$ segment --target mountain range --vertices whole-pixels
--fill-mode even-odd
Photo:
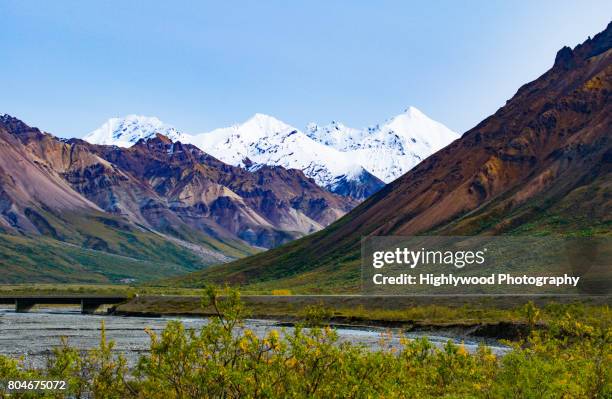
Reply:
[[[428,156],[460,136],[438,122],[431,119],[414,107],[409,107],[405,112],[383,123],[363,129],[350,128],[337,121],[323,127],[310,122],[304,132],[273,117],[263,114],[256,114],[244,123],[195,135],[183,133],[153,117],[130,115],[124,118],[113,118],[83,138],[90,143],[128,147],[135,144],[139,140],[160,133],[176,141],[193,144],[207,153],[228,164],[256,170],[264,165],[281,166],[288,169],[299,169],[319,185],[334,193],[362,200],[370,196],[386,184],[396,179]]]
[[[592,236],[612,234],[612,108],[610,98],[612,91],[612,22],[605,30],[574,48],[564,47],[558,52],[552,68],[535,80],[522,86],[504,106],[449,145],[435,153],[367,199],[351,212],[323,230],[269,251],[173,280],[169,284],[189,285],[218,282],[248,285],[250,289],[292,288],[296,292],[358,291],[360,284],[360,242],[363,237],[394,235],[567,235]],[[315,137],[321,128],[314,127],[309,130]]]
[[[336,123],[321,128],[310,123],[306,134],[270,116],[257,114],[245,123],[199,135],[185,134],[155,118],[132,115],[109,120],[102,126],[82,139],[60,139],[9,115],[0,116],[0,262],[3,268],[2,281],[93,281],[98,282],[141,281],[198,270],[211,264],[222,263],[274,247],[317,231],[332,223],[382,187],[385,183],[355,161],[367,151],[388,167],[376,169],[388,181],[403,168],[410,168],[430,151],[455,137],[454,133],[428,118],[413,107],[384,125],[361,131]]]
[[[357,204],[356,200],[331,193],[320,187],[298,170],[266,165],[250,170],[226,164],[192,145],[173,141],[161,134],[139,140],[128,148],[91,144],[79,139],[63,140],[8,115],[1,115],[0,120],[0,262],[3,272],[0,278],[3,282],[19,281],[25,278],[29,281],[115,281],[127,278],[145,279],[181,273],[246,255],[275,246],[321,229],[349,211]]]
[[[460,137],[412,107],[383,124],[357,130],[336,122],[323,126],[310,123],[303,132],[267,115],[257,114],[244,123],[198,135],[185,134],[155,118],[134,116],[112,119],[83,139],[59,139],[8,115],[0,116],[0,282],[142,282],[175,276],[166,284],[196,286],[211,282],[247,285],[252,289],[290,288],[298,292],[356,291],[359,286],[360,241],[363,237],[389,235],[488,235],[511,234],[611,235],[612,229],[611,145],[612,23],[604,31],[572,49],[564,46],[557,54],[552,68],[520,89],[504,106]]]

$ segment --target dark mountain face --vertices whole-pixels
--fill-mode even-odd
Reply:
[[[15,118],[5,115],[0,118],[0,233],[14,235],[41,236],[93,249],[125,255],[125,246],[119,238],[117,242],[105,241],[103,232],[121,225],[130,231],[137,230],[205,258],[205,264],[223,261],[253,252],[253,247],[273,247],[322,228],[343,215],[356,205],[356,201],[329,193],[304,176],[301,171],[284,169],[280,167],[264,167],[254,172],[227,165],[192,146],[174,143],[162,135],[139,143],[129,149],[94,145],[75,139],[66,141],[32,128]],[[102,232],[86,231],[90,220],[104,220]],[[162,252],[157,259],[165,259]]]
[[[146,141],[142,140],[129,149],[87,145],[89,149],[154,191],[151,198],[158,197],[156,201],[166,204],[170,211],[184,222],[197,228],[218,230],[220,234],[230,234],[257,246],[272,247],[296,237],[316,231],[336,220],[354,206],[356,202],[332,194],[322,189],[305,177],[301,171],[289,170],[279,167],[265,167],[253,172],[225,164],[192,145],[173,143],[162,135]],[[156,210],[154,218],[143,216],[150,224],[160,220]]]
[[[308,286],[301,273],[307,271],[310,279],[321,278],[321,282],[339,281],[350,287],[357,287],[360,237],[371,235],[410,235],[423,233],[467,235],[475,234],[548,233],[609,234],[612,214],[612,180],[610,175],[612,119],[610,96],[612,88],[612,23],[606,30],[573,49],[565,48],[559,51],[552,68],[536,80],[523,86],[506,105],[455,141],[371,197],[350,213],[323,231],[280,248],[226,265],[224,269],[213,268],[183,281],[224,280],[239,282],[282,280],[276,284]]]
[[[356,179],[342,178],[335,186],[333,192],[340,195],[363,200],[371,196],[380,190],[385,185],[384,182],[375,176],[364,170],[364,172]]]

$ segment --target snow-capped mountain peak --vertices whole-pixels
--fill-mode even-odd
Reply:
[[[416,116],[425,116],[425,114],[423,113],[417,108],[413,106],[408,106],[404,111],[403,113],[406,114]]]
[[[244,122],[196,135],[185,134],[153,117],[130,115],[124,118],[113,118],[84,138],[91,143],[129,147],[142,138],[148,138],[160,133],[175,141],[192,144],[226,163],[251,169],[258,168],[262,165],[273,165],[302,170],[306,176],[313,178],[317,184],[334,192],[363,198],[371,194],[383,185],[399,177],[427,157],[460,136],[438,122],[431,119],[415,107],[408,107],[404,112],[384,122],[361,129],[352,128],[338,121],[333,121],[327,125],[311,123],[302,131],[272,116],[260,113],[255,114]]]
[[[274,134],[295,130],[293,127],[269,115],[257,113],[242,124],[236,124],[231,127],[245,138],[255,139]]]
[[[278,165],[287,168],[300,169],[308,176],[313,178],[319,185],[330,188],[334,185],[337,179],[343,176],[351,178],[364,172],[363,168],[359,164],[352,161],[349,157],[337,150],[312,139],[298,129],[275,118],[264,114],[256,114],[243,123],[226,128],[217,129],[207,133],[191,136],[191,142],[206,152],[227,163],[244,166],[245,159],[249,158],[249,168],[253,168],[263,164],[270,165]]]
[[[331,146],[347,154],[371,173],[387,183],[391,182],[406,172],[427,157],[460,136],[442,124],[431,119],[415,107],[410,106],[402,113],[381,124],[377,124],[363,129],[354,129],[336,121],[324,126],[312,123],[307,126],[307,134],[313,139],[326,145]]]
[[[121,147],[129,147],[136,143],[138,140],[152,137],[157,133],[163,134],[174,141],[183,141],[184,137],[178,130],[171,126],[164,123],[156,117],[151,117],[132,114],[122,118],[112,118],[107,121],[101,126],[84,137],[84,140],[94,144],[109,145],[115,145]]]
[[[274,117],[266,114],[260,113],[255,113],[245,122],[241,125],[255,125],[261,127],[265,127],[269,129],[282,128],[289,126],[285,123]]]
[[[360,139],[362,135],[362,131],[348,127],[341,122],[333,121],[327,125],[322,126],[312,122],[307,125],[306,130],[306,134],[314,140],[337,149],[343,151],[350,147],[355,141]]]

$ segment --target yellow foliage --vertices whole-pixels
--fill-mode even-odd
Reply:
[[[459,355],[466,356],[468,355],[468,353],[463,342],[459,345],[458,352],[457,352]]]

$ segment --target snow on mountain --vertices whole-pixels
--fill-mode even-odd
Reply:
[[[174,141],[183,141],[184,135],[179,132],[173,127],[164,123],[156,117],[151,117],[136,115],[129,115],[123,118],[111,118],[100,127],[87,135],[83,139],[93,144],[108,145],[115,145],[121,147],[129,147],[136,143],[138,140],[151,137],[158,133],[165,135]]]
[[[324,126],[319,126],[313,123],[309,124],[306,131],[307,135],[314,140],[332,147],[346,154],[371,173],[387,183],[391,182],[411,169],[424,159],[460,136],[442,124],[431,119],[414,107],[410,107],[403,113],[398,115],[382,124],[369,127],[365,129],[354,129],[337,122]]]
[[[183,134],[156,118],[131,115],[125,118],[113,118],[83,139],[92,143],[129,147],[142,138],[152,137],[156,133],[164,134],[173,140],[193,144],[215,157],[229,164],[255,169],[262,165],[274,165],[302,170],[306,176],[313,178],[317,184],[339,194],[365,198],[387,183],[402,175],[428,156],[460,136],[438,122],[431,119],[414,107],[410,107],[403,113],[381,124],[362,129],[350,128],[337,121],[323,127],[311,122],[304,132],[271,116],[258,113],[243,123],[195,135]]]
[[[313,178],[318,185],[332,189],[340,178],[345,177],[351,180],[365,172],[363,167],[351,159],[348,155],[329,146],[319,143],[297,129],[273,117],[262,114],[256,114],[245,122],[226,128],[218,129],[191,137],[191,143],[219,159],[229,164],[244,166],[247,158],[256,166],[260,164],[275,165],[302,170],[306,176]]]

